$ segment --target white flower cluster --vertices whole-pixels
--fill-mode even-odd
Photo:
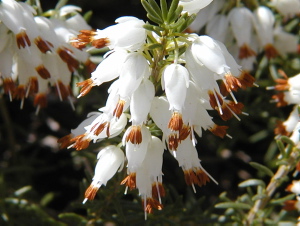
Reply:
[[[245,6],[241,5],[238,7],[231,7],[229,11],[224,13],[224,9],[227,8],[226,4],[232,4],[228,1],[222,0],[214,1],[200,12],[193,23],[191,24],[189,29],[193,32],[199,32],[205,25],[205,33],[213,38],[222,42],[230,46],[229,50],[244,70],[251,71],[256,60],[256,56],[262,52],[264,52],[267,58],[270,59],[280,55],[293,52],[297,52],[298,36],[292,34],[285,31],[283,27],[279,23],[275,24],[275,16],[272,10],[266,6],[259,6],[252,11]],[[272,0],[272,6],[286,17],[291,17],[300,12],[300,0]]]
[[[22,109],[24,99],[31,95],[34,96],[34,105],[37,106],[37,111],[48,104],[46,96],[49,91],[49,86],[55,86],[61,100],[67,98],[71,95],[70,82],[72,73],[76,72],[80,64],[92,65],[89,59],[89,54],[74,47],[69,43],[70,39],[75,38],[81,29],[91,29],[84,20],[82,16],[77,12],[82,10],[74,6],[64,6],[49,18],[37,15],[36,10],[31,6],[25,3],[12,0],[2,0],[0,3],[0,35],[1,39],[0,46],[0,75],[2,79],[2,85],[5,93],[9,95],[10,99],[20,99]]]
[[[283,77],[275,80],[277,84],[273,87],[268,87],[268,89],[274,89],[279,92],[271,97],[276,103],[277,107],[281,107],[289,105],[295,105],[292,111],[286,121],[282,122],[283,121],[278,121],[277,126],[273,132],[277,135],[289,136],[292,141],[298,146],[300,139],[299,141],[300,134],[299,130],[300,128],[299,115],[300,93],[300,74],[291,77],[287,77],[287,76],[282,70],[278,70],[281,75]]]
[[[122,135],[122,144],[117,146],[111,145],[100,150],[94,178],[90,186],[86,191],[84,202],[94,199],[96,193],[101,185],[105,185],[108,181],[124,163],[126,158],[128,176],[120,183],[126,185],[126,190],[137,188],[143,200],[145,213],[151,213],[153,208],[162,209],[161,196],[165,195],[162,183],[162,166],[164,149],[168,149],[176,159],[184,172],[186,183],[194,188],[195,184],[201,186],[206,184],[210,179],[214,180],[204,169],[200,163],[196,148],[196,134],[201,138],[203,130],[208,130],[217,136],[225,137],[227,126],[217,126],[207,111],[216,110],[224,121],[234,117],[240,120],[238,114],[242,113],[243,104],[238,102],[233,93],[240,88],[245,88],[253,85],[254,80],[250,74],[243,71],[222,43],[207,36],[199,36],[195,34],[183,33],[180,39],[168,29],[152,32],[145,29],[146,25],[143,21],[133,17],[121,17],[116,20],[117,24],[101,30],[93,31],[83,30],[73,45],[82,48],[89,44],[97,48],[107,47],[111,49],[91,75],[91,78],[77,84],[81,89],[79,97],[86,95],[92,87],[100,85],[105,82],[113,81],[108,91],[108,98],[105,106],[99,109],[99,112],[89,114],[87,119],[68,135],[58,140],[62,148],[73,148],[80,150],[88,147],[91,141],[98,142],[106,138],[110,138]],[[154,136],[153,128],[158,128],[162,131],[162,139]],[[122,154],[121,145],[125,148],[126,157]],[[126,127],[128,118],[132,125]],[[149,47],[154,43],[157,49]],[[179,53],[181,49],[185,49],[184,53]],[[228,94],[232,99],[227,100]]]

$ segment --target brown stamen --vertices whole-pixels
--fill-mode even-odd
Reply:
[[[69,85],[67,85],[67,86],[62,83],[62,81],[58,80],[57,83],[58,87],[55,87],[60,90],[56,92],[60,92],[61,97],[63,100],[67,98],[69,96],[70,96],[71,93],[70,92],[71,89]]]
[[[277,121],[276,125],[277,124],[275,129],[274,130],[274,134],[277,135],[289,136],[290,134],[290,132],[286,131],[286,127],[283,123],[282,121]]]
[[[85,96],[88,92],[89,94],[89,92],[94,85],[93,81],[91,78],[84,81],[80,82],[79,82],[75,85],[78,87],[82,87],[80,91],[80,96]]]
[[[36,45],[42,53],[46,53],[47,51],[51,51],[51,48],[53,48],[53,44],[48,41],[43,40],[39,35],[34,41]]]
[[[92,43],[92,47],[93,46],[96,48],[102,48],[108,46],[108,45],[110,42],[108,38],[103,38],[99,39],[96,39],[91,42]]]
[[[79,67],[79,61],[75,59],[72,55],[72,51],[70,49],[63,47],[62,48],[58,48],[57,51],[57,52],[60,57],[68,66],[70,72],[75,72],[73,71]]]
[[[218,111],[219,111],[219,106],[220,104],[220,107],[223,103],[223,100],[219,93],[211,91],[210,89],[208,92],[209,97],[209,101],[212,108]],[[219,105],[217,104],[219,103]]]
[[[72,147],[73,149],[74,147],[77,151],[87,148],[89,145],[90,139],[86,139],[86,134],[81,134],[83,135],[79,135],[75,137],[70,140],[71,143],[74,143]]]
[[[277,102],[276,106],[278,107],[282,107],[287,105],[288,104],[285,100],[285,96],[284,92],[283,92],[276,94],[272,96],[272,100],[273,99]]]
[[[114,117],[119,118],[123,112],[124,106],[126,102],[124,101],[126,100],[119,100],[113,112],[113,116],[116,116]]]
[[[73,137],[72,134],[68,134],[70,135],[67,135],[63,137],[58,139],[57,142],[59,145],[60,149],[65,149],[71,145],[73,143],[70,141]]]
[[[284,204],[283,209],[287,211],[292,211],[297,209],[296,206],[296,202],[298,201],[294,200],[287,200],[283,202],[285,203]]]
[[[153,210],[154,208],[158,210],[162,210],[163,209],[163,205],[161,204],[156,200],[152,198],[147,198],[146,202],[146,206],[144,211],[147,213],[153,213]],[[146,201],[142,200],[142,204],[144,207],[144,202]]]
[[[142,141],[142,139],[141,126],[132,126],[129,133],[127,134],[126,138],[126,142],[130,141],[133,144],[140,144]]]
[[[168,144],[169,150],[171,150],[176,151],[178,147],[179,142],[177,136],[177,134],[170,134],[168,138]]]
[[[268,59],[269,60],[278,56],[279,54],[275,47],[271,44],[267,44],[264,48],[265,52],[265,54]]]
[[[13,95],[13,99],[24,99],[26,95],[25,86],[23,85],[19,85],[14,91]]]
[[[256,52],[254,51],[246,44],[246,43],[242,45],[239,50],[239,59],[243,59],[248,58],[252,56],[256,56]]]
[[[89,200],[94,200],[95,197],[97,192],[99,189],[99,187],[97,187],[91,184],[86,190],[85,193],[85,198]]]
[[[156,183],[152,184],[152,197],[159,199],[157,198],[161,197],[164,197],[165,195],[165,190],[162,184],[163,183],[158,182],[156,185]]]
[[[38,92],[38,81],[37,77],[30,77],[29,84],[29,94],[34,94]]]
[[[131,189],[129,190],[132,190],[136,188],[136,173],[130,173],[126,178],[122,180],[120,184],[122,185],[127,184],[125,185]]]
[[[18,48],[20,49],[20,47],[25,48],[27,46],[31,46],[31,42],[26,32],[24,31],[19,32],[21,33],[16,34],[16,40]]]
[[[238,79],[239,79],[241,86],[241,88],[246,89],[248,87],[252,87],[254,83],[255,79],[254,78],[250,73],[246,71],[242,71],[242,72]]]
[[[190,134],[191,129],[190,126],[186,125],[183,125],[182,128],[179,133],[179,137],[178,140],[181,141],[186,139]]]
[[[49,72],[45,67],[44,65],[40,65],[35,68],[35,69],[40,76],[41,78],[46,79],[50,78],[51,76]]]
[[[228,126],[220,126],[215,124],[210,130],[213,134],[219,137],[224,138],[224,137],[227,133],[226,131],[228,128]]]
[[[47,100],[46,95],[42,93],[38,93],[38,95],[37,93],[34,99],[34,105],[35,107],[38,106],[41,108],[43,108],[47,107]]]
[[[173,131],[179,131],[181,130],[183,125],[182,114],[178,112],[173,112],[171,119],[169,120],[168,127],[170,129]]]
[[[237,91],[238,89],[242,87],[242,85],[238,79],[238,78],[235,77],[231,74],[226,74],[225,77],[225,81],[224,85],[225,85],[227,91],[229,92],[233,91]]]
[[[12,94],[14,93],[16,88],[15,85],[14,81],[10,78],[5,78],[3,81],[3,85],[4,93],[8,94]]]

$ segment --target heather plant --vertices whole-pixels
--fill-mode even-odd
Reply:
[[[0,68],[2,83],[1,109],[4,144],[1,180],[2,223],[31,223],[60,225],[151,224],[209,224],[250,225],[296,223],[298,219],[300,186],[297,180],[299,165],[299,92],[298,81],[300,66],[298,49],[300,4],[299,0],[272,1],[172,0],[142,0],[141,4],[148,16],[142,19],[129,15],[118,17],[114,24],[100,29],[93,29],[84,19],[90,18],[90,12],[81,17],[81,8],[61,1],[53,9],[43,12],[40,2],[20,2],[12,0],[1,0],[0,5],[1,59]],[[70,197],[73,189],[78,191],[63,204],[51,209],[51,204],[62,202],[66,195],[58,195],[65,190]],[[44,188],[48,193],[41,196],[40,186],[58,184],[56,191]],[[37,110],[26,111],[27,102],[32,101]],[[15,99],[20,99],[23,110],[14,109]],[[23,122],[12,114],[25,112]],[[14,134],[21,134],[27,142],[20,142]],[[45,177],[47,171],[57,172],[55,177]],[[65,105],[64,99],[69,100],[71,107],[56,107]],[[47,154],[41,154],[41,147],[47,147]],[[29,112],[36,112],[28,123]],[[39,176],[40,169],[44,169],[45,173]]]

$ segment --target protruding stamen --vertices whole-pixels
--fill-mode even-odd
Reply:
[[[70,143],[74,143],[67,148],[74,148],[78,151],[84,149],[88,147],[90,142],[90,141],[91,140],[86,138],[86,134],[81,134],[83,135],[79,135],[75,137],[70,140]]]
[[[30,78],[27,89],[26,94],[26,99],[30,94],[34,94],[38,92],[38,79],[35,77],[30,77]]]
[[[153,210],[154,208],[158,210],[162,210],[163,209],[163,205],[161,204],[156,200],[152,198],[147,198],[146,203],[145,212],[149,214],[149,213],[153,213]],[[142,201],[142,205],[145,206],[145,201],[144,198]]]
[[[132,190],[136,188],[136,173],[131,173],[120,183],[122,185],[126,184],[127,188],[128,186],[130,190]]]
[[[220,126],[215,124],[210,130],[213,134],[219,137],[224,138],[224,136],[225,136],[227,132],[226,131],[228,128],[228,126]]]
[[[210,99],[209,100],[211,107],[219,112],[220,116],[221,115],[223,114],[222,110],[223,98],[217,93],[215,91],[209,90],[208,93]]]
[[[158,198],[158,199],[161,204],[161,197],[164,197],[165,195],[165,190],[162,184],[162,183],[159,182],[155,182],[152,186],[152,197],[157,198]]]
[[[276,106],[278,107],[282,107],[287,105],[288,104],[285,100],[285,96],[284,92],[283,92],[276,94],[272,96],[272,99],[276,102],[277,102]]]
[[[13,97],[13,93],[14,93],[16,88],[14,83],[12,79],[10,78],[5,78],[3,81],[3,85],[4,93],[8,94],[10,98],[10,101],[12,101]]]
[[[88,200],[94,200],[95,197],[97,192],[99,189],[100,188],[91,184],[86,190],[85,193],[85,198],[83,202],[83,204]]]
[[[242,71],[242,72],[238,78],[241,84],[241,88],[244,89],[246,89],[248,87],[252,87],[254,84],[255,79],[250,73],[246,71]]]
[[[78,98],[82,97],[80,96],[85,96],[88,92],[89,94],[89,92],[94,85],[93,80],[91,78],[84,81],[80,82],[79,82],[75,85],[78,87],[82,87],[80,91],[80,95],[79,93]]]
[[[69,140],[71,140],[73,136],[71,135],[73,134],[69,134],[63,137],[58,139],[57,142],[59,145],[60,149],[64,149],[71,145],[73,143]]]
[[[41,108],[45,108],[47,105],[47,100],[46,95],[42,93],[38,93],[38,95],[37,93],[34,99],[34,106],[37,107],[39,106]]]

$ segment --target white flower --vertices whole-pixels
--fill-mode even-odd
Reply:
[[[95,174],[93,178],[93,182],[91,184],[87,189],[85,193],[85,198],[83,202],[84,203],[88,200],[93,200],[98,190],[102,185],[106,185],[107,181],[111,179],[118,170],[120,171],[123,167],[124,162],[125,158],[123,151],[119,148],[115,146],[111,145],[109,145],[100,151],[97,156],[98,161],[95,170]]]
[[[117,25],[113,25],[102,30],[97,30],[97,31],[93,39],[96,40],[100,40],[105,39],[105,45],[111,49],[118,48],[124,48],[130,51],[134,51],[140,48],[145,43],[146,35],[146,30],[142,27],[145,23],[141,20],[137,18],[127,16],[129,17],[121,17],[116,20]]]
[[[181,0],[180,2],[179,0],[179,5],[183,6],[183,10],[184,12],[188,12],[190,14],[195,14],[199,12],[200,10],[204,8],[212,2],[214,0]]]
[[[279,12],[281,14],[284,16],[290,17],[295,15],[296,14],[300,12],[300,1],[298,0],[271,0],[272,7],[273,5]]]
[[[220,10],[221,10],[225,2],[225,0],[215,0],[217,1],[212,1],[208,6],[202,9],[201,10],[201,11],[197,13],[197,15],[195,19],[189,27],[189,29],[193,32],[199,32],[202,27],[209,21],[213,19],[218,12]]]

